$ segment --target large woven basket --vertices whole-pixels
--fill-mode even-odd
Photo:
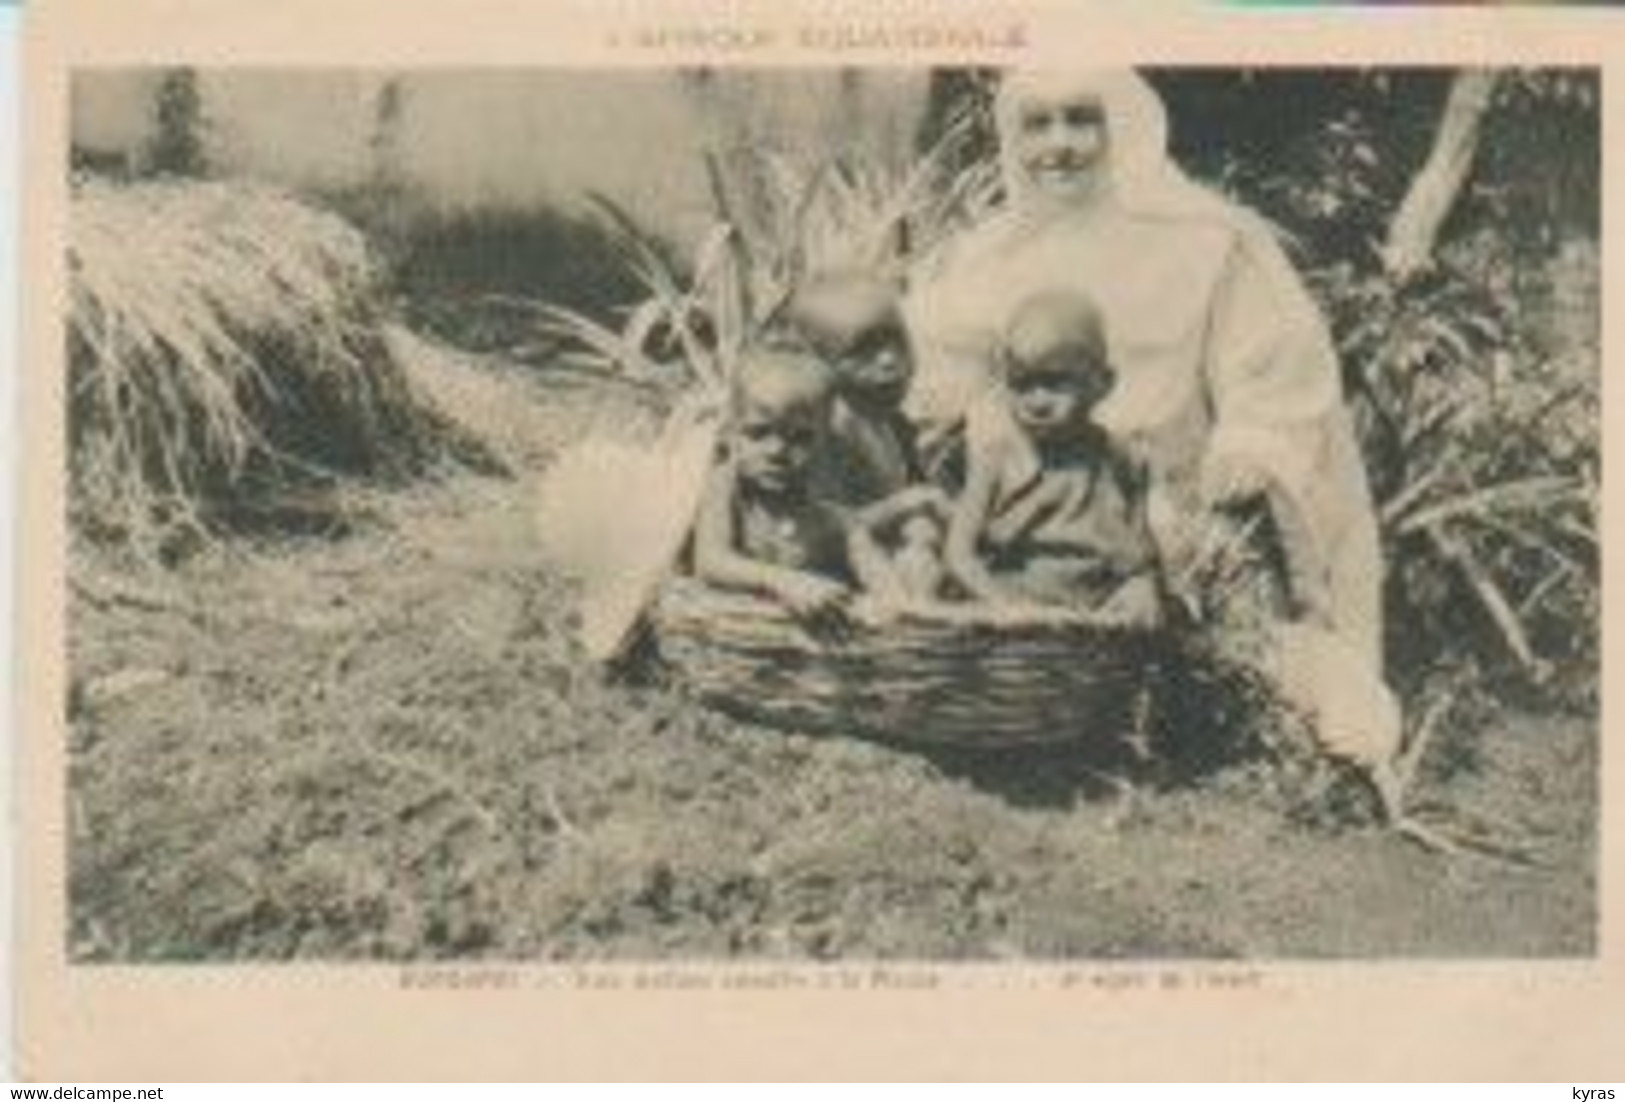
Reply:
[[[655,617],[660,651],[679,676],[708,704],[752,720],[795,729],[857,735],[889,741],[996,749],[1045,743],[1105,742],[1126,737],[1134,730],[1159,646],[1158,632],[1150,625],[1063,613],[994,614],[972,605],[925,608],[881,621],[858,604],[851,635],[837,642],[812,635],[775,603],[754,596],[718,590],[690,579],[677,579],[664,588]]]

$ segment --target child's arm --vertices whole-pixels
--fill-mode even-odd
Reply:
[[[1151,521],[1150,498],[1151,475],[1147,465],[1113,445],[1109,458],[1109,468],[1114,474],[1125,503],[1126,518],[1132,542],[1117,555],[1119,567],[1129,572],[1160,571],[1161,563]]]
[[[973,597],[984,600],[1005,601],[1010,597],[987,569],[979,554],[979,543],[989,517],[998,486],[995,464],[987,454],[976,454],[971,457],[966,484],[955,504],[950,518],[944,550],[945,563],[949,571]]]
[[[859,514],[853,521],[847,533],[847,550],[850,566],[860,589],[886,602],[897,602],[903,597],[902,589],[889,558],[876,540],[874,526],[864,522],[863,514]]]
[[[946,495],[937,486],[911,486],[860,510],[852,517],[847,534],[848,557],[854,574],[862,589],[886,601],[901,601],[907,596],[893,568],[890,556],[884,551],[876,537],[882,530],[922,511],[929,510],[944,521],[950,515],[951,506]]]
[[[848,593],[845,586],[833,580],[750,558],[738,550],[738,535],[734,512],[735,478],[732,468],[724,463],[712,474],[696,525],[694,548],[695,575],[719,587],[759,593],[776,599],[802,618],[826,616],[838,608]]]
[[[1124,545],[1111,550],[1110,557],[1113,566],[1124,574],[1123,581],[1097,611],[1107,617],[1143,624],[1162,621],[1170,596],[1168,575],[1151,523],[1151,477],[1148,465],[1114,446],[1109,454],[1108,469],[1116,480],[1123,499],[1128,539]]]
[[[860,528],[874,532],[922,511],[929,510],[944,520],[949,516],[952,506],[946,494],[937,486],[915,484],[861,509],[853,517],[853,530]]]

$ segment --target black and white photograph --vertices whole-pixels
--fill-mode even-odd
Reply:
[[[72,964],[719,962],[1477,961],[1596,958],[1599,951],[1601,75],[1597,67],[258,67],[224,64],[74,68],[68,86],[65,343],[66,627],[65,958]]]

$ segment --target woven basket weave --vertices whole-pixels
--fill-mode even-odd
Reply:
[[[662,656],[704,701],[723,710],[774,726],[866,736],[887,741],[986,748],[1119,739],[1130,734],[1158,649],[1158,634],[1150,625],[1083,617],[1074,613],[993,614],[973,606],[923,608],[880,623],[861,602],[853,609],[854,632],[839,642],[815,638],[774,602],[681,579],[665,586],[655,617]]]

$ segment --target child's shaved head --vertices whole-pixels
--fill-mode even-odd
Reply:
[[[785,315],[790,325],[822,354],[839,354],[847,351],[865,335],[880,327],[899,327],[898,292],[894,285],[872,273],[859,270],[845,270],[825,273],[810,278],[795,290],[786,304]]]
[[[999,351],[1004,384],[1017,424],[1039,439],[1064,440],[1090,418],[1092,411],[1112,390],[1117,377],[1108,360],[1103,320],[1093,301],[1081,295],[1052,292],[1032,296],[1018,306],[1004,332]]]
[[[797,288],[786,305],[785,317],[794,334],[828,363],[835,371],[836,383],[844,399],[868,409],[896,408],[903,400],[912,378],[912,359],[900,311],[898,290],[893,284],[872,273],[859,270],[841,270],[812,277]]]
[[[1081,376],[1104,372],[1111,377],[1103,317],[1095,303],[1086,296],[1061,292],[1045,292],[1030,297],[1019,305],[1005,330],[1002,345],[1003,360],[1008,374],[1017,376],[1034,369],[1069,371]]]
[[[834,394],[834,379],[831,373],[814,355],[790,349],[759,347],[744,352],[734,374],[733,397],[736,410],[747,406],[766,412],[783,415],[827,405]]]

